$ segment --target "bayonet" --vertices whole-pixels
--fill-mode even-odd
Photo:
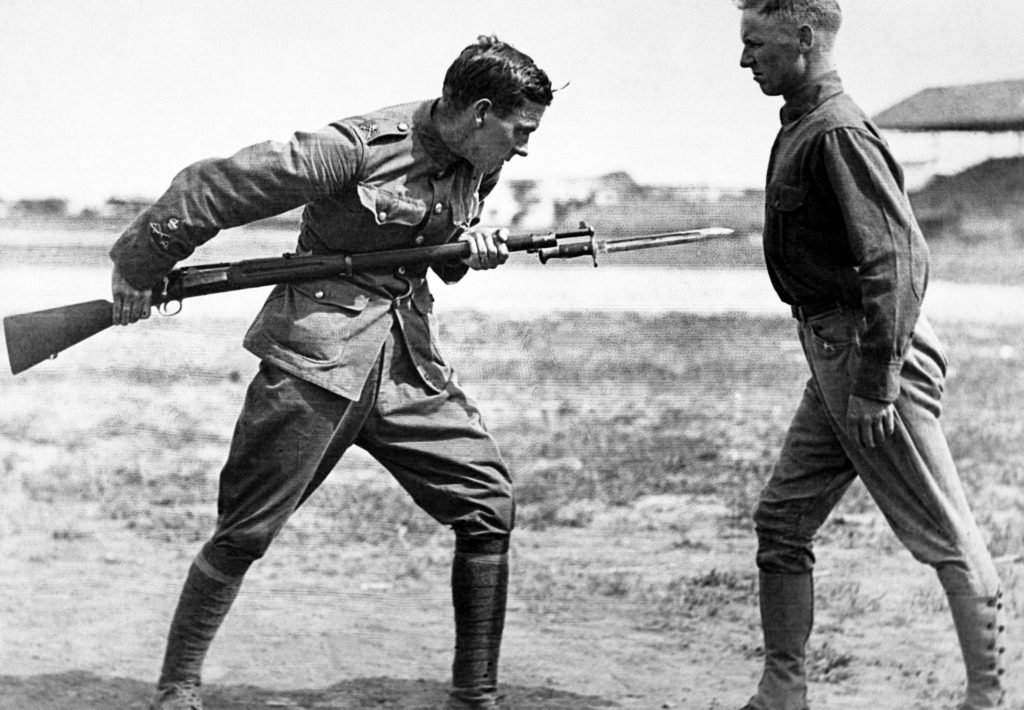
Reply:
[[[545,264],[549,259],[570,258],[588,255],[592,257],[594,266],[598,267],[598,255],[699,242],[715,238],[733,235],[735,230],[716,227],[660,233],[622,238],[613,240],[597,239],[593,230],[584,223],[580,225],[586,239],[562,242],[555,246],[544,248],[538,250],[540,261]]]

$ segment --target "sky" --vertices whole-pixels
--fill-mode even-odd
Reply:
[[[734,187],[761,186],[781,100],[763,95],[739,62],[739,13],[730,0],[164,0],[0,0],[0,200],[62,196],[79,205],[101,204],[108,196],[159,196],[180,168],[202,158],[229,155],[245,145],[269,139],[286,140],[294,131],[316,129],[336,119],[439,94],[444,71],[462,48],[481,34],[496,34],[533,57],[560,89],[532,141],[530,156],[507,165],[506,179],[587,177],[622,170],[646,184],[703,184]],[[1024,3],[1019,0],[843,0],[844,22],[836,48],[836,63],[848,92],[872,115],[926,87],[1024,77]]]

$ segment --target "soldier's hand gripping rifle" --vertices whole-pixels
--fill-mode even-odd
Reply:
[[[181,267],[172,270],[152,293],[151,304],[164,315],[175,315],[186,298],[338,275],[349,275],[366,269],[408,267],[456,261],[470,256],[470,244],[458,241],[435,246],[376,252],[321,255],[286,254],[280,257]],[[17,374],[112,326],[112,302],[104,300],[95,300],[51,309],[5,317],[3,321],[7,349],[12,373]],[[672,232],[612,240],[598,240],[592,228],[582,222],[578,231],[511,236],[505,241],[510,252],[522,251],[538,254],[542,264],[548,260],[592,256],[595,267],[600,254],[689,243],[732,234],[730,229],[714,228]]]

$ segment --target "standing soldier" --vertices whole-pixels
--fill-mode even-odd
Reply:
[[[153,710],[200,710],[200,666],[252,563],[261,557],[288,519],[330,473],[346,449],[355,443],[373,455],[432,517],[455,531],[455,550],[451,578],[455,623],[454,677],[446,708],[495,708],[498,658],[505,613],[509,538],[515,516],[509,473],[496,445],[438,349],[425,267],[375,270],[275,287],[245,337],[244,346],[262,360],[249,389],[220,479],[216,530],[191,563],[170,630]],[[123,326],[149,316],[151,293],[171,267],[220,231],[305,205],[297,249],[303,253],[362,252],[442,244],[455,236],[471,245],[469,258],[434,268],[444,282],[456,282],[470,269],[491,269],[508,259],[504,231],[476,230],[483,200],[495,185],[504,162],[528,153],[528,142],[553,98],[550,81],[528,56],[492,36],[467,47],[447,70],[440,98],[397,106],[338,121],[316,132],[297,132],[287,143],[267,142],[246,148],[229,158],[200,161],[178,173],[166,193],[132,223],[112,248],[113,321]]]
[[[791,306],[811,374],[772,475],[753,514],[759,543],[760,605],[765,651],[763,676],[745,710],[806,710],[805,648],[813,618],[812,538],[856,476],[860,477],[900,540],[918,560],[933,567],[946,592],[967,670],[967,693],[961,710],[997,707],[1003,702],[1004,611],[999,577],[968,505],[939,421],[946,361],[939,343],[920,309],[927,281],[928,251],[906,197],[901,171],[875,126],[844,92],[832,61],[833,43],[842,19],[836,0],[737,0],[742,12],[742,67],[751,70],[764,95],[784,97],[780,131],[771,152],[767,178],[764,250],[770,278],[781,299]]]

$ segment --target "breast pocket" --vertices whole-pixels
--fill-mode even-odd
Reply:
[[[314,364],[339,364],[345,356],[347,342],[354,331],[354,324],[369,302],[369,297],[363,290],[351,283],[333,280],[314,280],[278,287],[279,291],[269,299],[262,315],[267,336],[288,350]]]
[[[801,221],[809,190],[806,186],[781,183],[773,183],[766,189],[766,200],[768,227],[765,231],[765,249],[783,259],[795,258],[794,249],[800,249],[796,246],[801,238],[800,231]]]
[[[808,189],[805,185],[794,185],[782,183],[774,183],[767,188],[766,195],[766,204],[772,210],[783,215],[791,214],[801,209],[807,201]]]
[[[356,187],[360,203],[372,216],[375,223],[379,226],[417,227],[425,221],[428,213],[427,205],[421,200],[378,186],[362,183]]]

